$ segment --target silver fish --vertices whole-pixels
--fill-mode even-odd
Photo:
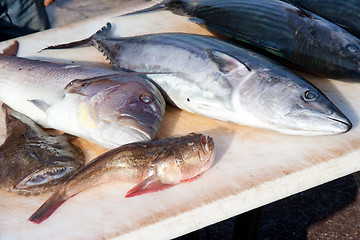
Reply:
[[[6,140],[0,148],[0,188],[19,194],[28,195],[34,195],[44,193],[53,190],[75,173],[85,162],[85,158],[80,149],[70,143],[71,137],[68,135],[63,135],[51,136],[36,124],[32,120],[4,105],[3,108],[5,112],[7,133]]]
[[[107,69],[96,69],[70,65],[65,65],[10,56],[0,55],[0,100],[15,110],[24,114],[45,128],[54,128],[99,144],[107,148],[113,148],[127,143],[139,141],[147,141],[155,138],[160,127],[165,109],[165,102],[159,90],[139,73],[123,73]]]
[[[87,39],[67,44],[48,47],[49,49],[66,48],[88,44],[94,45],[107,56],[117,68],[145,72],[170,72],[170,74],[155,75],[151,74],[147,75],[161,88],[164,95],[179,108],[201,115],[245,125],[269,129],[288,134],[303,135],[327,135],[343,133],[351,129],[352,124],[340,110],[319,90],[305,79],[273,61],[259,54],[215,38],[193,34],[171,33],[153,34],[120,38],[110,38],[105,36],[110,30],[112,24],[108,23],[105,27]]]
[[[191,181],[198,177],[212,166],[214,162],[215,153],[214,142],[211,137],[200,134],[193,133],[186,136],[148,142],[149,143],[131,143],[109,151],[101,155],[93,160],[87,165],[81,169],[71,178],[54,192],[52,196],[28,219],[30,221],[38,224],[47,219],[60,205],[71,197],[89,188],[105,183],[113,181],[120,181],[135,182],[138,184],[127,192],[126,197],[131,197],[150,192],[162,190],[184,181]]]

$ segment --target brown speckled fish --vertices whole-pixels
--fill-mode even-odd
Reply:
[[[7,137],[0,149],[0,188],[20,194],[29,195],[33,195],[43,193],[52,190],[67,179],[79,169],[84,163],[84,156],[79,148],[70,143],[70,137],[66,135],[51,136],[32,121],[32,120],[4,105],[3,107],[6,117],[7,133]]]
[[[113,181],[120,181],[135,182],[138,184],[127,192],[126,197],[131,197],[145,193],[158,191],[170,187],[183,181],[193,180],[213,165],[215,152],[213,138],[200,134],[192,133],[186,136],[155,141],[144,143],[139,142],[125,145],[107,152],[94,159],[87,165],[81,169],[54,193],[28,220],[38,224],[45,220],[66,200],[82,191],[100,184]]]

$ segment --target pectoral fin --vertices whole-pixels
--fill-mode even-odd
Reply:
[[[141,182],[128,191],[125,197],[132,197],[146,193],[154,192],[162,190],[170,187],[174,185],[170,184],[165,184],[161,182],[157,175],[153,174],[155,175],[152,175]]]
[[[32,103],[41,110],[45,112],[46,112],[49,107],[49,106],[45,101],[37,99],[32,99],[34,100],[27,100]]]
[[[219,71],[226,75],[235,70],[239,71],[240,72],[244,72],[240,75],[245,75],[252,71],[251,70],[250,67],[246,64],[235,58],[229,55],[216,50],[208,50],[207,53],[209,57],[214,63],[218,65]]]

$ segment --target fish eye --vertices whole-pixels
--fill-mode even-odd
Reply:
[[[149,96],[145,95],[141,95],[139,98],[141,102],[142,101],[144,103],[149,104],[147,103],[151,103],[151,98]]]
[[[348,51],[352,52],[356,52],[359,51],[359,48],[356,46],[352,44],[351,44],[347,45],[347,47]]]
[[[318,96],[315,92],[308,90],[309,91],[305,91],[303,95],[303,98],[304,100],[309,102],[310,101],[314,101],[317,97]]]

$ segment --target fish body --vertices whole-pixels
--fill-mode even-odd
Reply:
[[[167,188],[184,181],[188,181],[196,178],[212,166],[214,162],[215,153],[214,142],[211,137],[200,134],[193,133],[186,136],[155,141],[147,142],[131,143],[109,151],[96,158],[80,170],[54,193],[29,219],[31,222],[40,223],[46,219],[64,202],[71,197],[89,188],[105,183],[115,181],[124,181],[137,183],[137,185],[127,192],[126,197],[131,197],[145,193],[157,191]]]
[[[71,65],[66,65],[2,55],[0,59],[0,100],[15,110],[24,114],[45,128],[54,128],[99,144],[107,148],[113,148],[130,142],[145,141],[155,138],[160,127],[165,108],[165,102],[159,90],[150,82],[146,80],[138,74],[116,72],[110,69],[94,69]]]
[[[152,34],[120,38],[109,38],[103,35],[110,31],[111,24],[86,40],[68,44],[49,47],[54,48],[71,47],[91,43],[106,55],[115,67],[125,70],[145,72],[161,72],[170,74],[147,74],[162,91],[164,96],[181,109],[198,114],[243,125],[265,128],[288,134],[303,135],[328,135],[346,132],[351,128],[351,123],[323,93],[305,79],[275,62],[257,53],[212,37],[191,34],[171,33]]]
[[[244,43],[256,46],[288,61],[306,71],[334,79],[355,80],[360,80],[360,40],[337,25],[315,14],[280,0],[208,0],[166,0],[148,10],[152,10],[160,8],[167,9],[178,14],[185,14],[195,22],[204,25],[214,33],[234,39]],[[149,11],[145,9],[134,13]]]
[[[39,126],[26,116],[15,111],[4,105],[4,109],[6,118],[6,125],[7,133],[6,140],[0,148],[0,187],[5,190],[25,195],[34,195],[39,194],[53,190],[57,187],[84,165],[85,158],[80,149],[70,143],[71,138],[67,135],[63,135],[51,136]]]
[[[347,1],[339,0],[283,0],[294,5],[308,10],[338,25],[345,29],[359,38],[360,36],[360,14],[359,16],[360,8],[360,2],[357,0],[345,0]]]

